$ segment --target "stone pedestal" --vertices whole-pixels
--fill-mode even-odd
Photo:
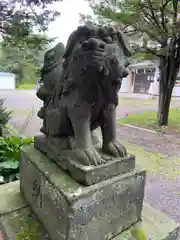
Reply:
[[[145,171],[135,170],[113,177],[89,186],[82,185],[74,180],[64,171],[43,154],[41,153],[32,146],[28,146],[22,150],[20,169],[20,188],[26,200],[38,218],[44,225],[50,236],[51,240],[87,240],[91,239],[102,240],[107,240],[111,239],[132,225],[140,221],[143,203],[145,180]]]
[[[135,167],[135,157],[132,155],[122,158],[114,158],[107,155],[101,152],[100,144],[97,140],[93,139],[97,150],[100,154],[102,158],[103,158],[109,161],[101,165],[95,166],[85,166],[79,163],[75,156],[72,146],[69,147],[72,143],[74,139],[66,139],[61,140],[57,139],[57,141],[47,139],[44,135],[40,135],[35,137],[35,141],[34,143],[35,147],[46,155],[50,159],[54,162],[62,169],[69,172],[67,173],[76,181],[84,185],[89,186],[115,176],[121,175],[124,173],[131,172]]]
[[[27,204],[20,191],[19,180],[5,185],[0,185],[0,239],[5,240],[22,240],[26,239],[31,240],[50,240],[49,236],[45,229],[43,225],[37,218],[34,214],[31,209]],[[142,214],[142,221],[134,225],[111,240],[133,240],[132,233],[132,229],[141,229],[145,234],[148,240],[179,240],[179,226],[172,220],[160,212],[154,209],[150,206],[144,202]]]

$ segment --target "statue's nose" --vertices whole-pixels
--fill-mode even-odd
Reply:
[[[88,40],[83,42],[82,47],[84,50],[98,50],[96,49],[104,50],[105,46],[105,44],[101,42],[97,39],[93,38],[91,38]]]

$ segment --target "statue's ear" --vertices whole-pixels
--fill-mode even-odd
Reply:
[[[63,43],[62,42],[58,42],[60,43],[56,44],[55,48],[54,46],[55,53],[59,54],[57,55],[60,56],[62,58],[65,52],[65,48]]]
[[[116,36],[117,34],[117,39],[120,46],[123,50],[123,52],[126,57],[130,57],[131,55],[131,54],[126,45],[121,32],[119,31],[117,31]]]
[[[72,32],[69,37],[67,43],[64,55],[63,54],[63,58],[65,58],[65,59],[69,57],[78,39],[78,33],[77,35],[78,30],[76,30]]]

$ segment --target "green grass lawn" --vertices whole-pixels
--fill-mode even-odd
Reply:
[[[36,88],[36,84],[32,83],[24,83],[20,84],[17,88],[18,89],[35,89]]]
[[[152,129],[150,130],[162,131],[166,133],[170,133],[172,134],[179,133],[180,131],[180,109],[178,108],[173,108],[175,109],[171,109],[169,115],[169,121],[168,128],[163,129],[159,129],[157,122],[157,112],[153,111],[145,111],[144,113],[138,114],[130,114],[128,117],[119,119],[118,123],[119,122],[121,124],[128,124],[145,128]]]

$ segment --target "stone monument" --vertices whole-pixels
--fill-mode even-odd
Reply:
[[[59,52],[59,44],[45,54],[42,76],[43,85],[36,94],[44,103],[37,115],[44,121],[41,129],[42,135],[35,136],[34,146],[27,147],[22,150],[20,166],[20,188],[25,199],[39,220],[44,226],[51,240],[111,240],[132,239],[124,231],[137,224],[146,224],[147,215],[142,212],[143,206],[144,192],[146,171],[135,168],[135,157],[127,153],[126,149],[118,140],[116,134],[116,109],[118,102],[118,92],[121,86],[122,78],[127,77],[127,59],[130,55],[122,37],[121,33],[110,27],[92,26],[94,27],[80,26],[70,36],[62,59]],[[167,239],[177,240],[179,228],[175,226],[166,235],[160,234],[158,240]],[[146,233],[153,236],[155,229],[148,231],[145,226]],[[96,129],[101,129],[101,140],[97,136]]]

